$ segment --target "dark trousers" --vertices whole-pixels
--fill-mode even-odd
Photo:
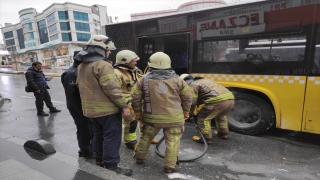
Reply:
[[[109,165],[113,164],[117,164],[120,162],[120,158],[119,151],[122,138],[122,118],[120,113],[115,113],[117,114],[114,114],[97,118],[91,118],[92,122],[92,127],[94,136],[93,139],[93,148],[96,156],[96,160],[102,159],[103,163]]]
[[[78,145],[80,149],[78,152],[80,153],[84,153],[89,151],[93,148],[91,148],[92,134],[92,130],[91,125],[90,118],[86,117],[81,113],[81,114],[78,113],[83,111],[82,110],[78,110],[73,107],[68,107],[68,109],[70,113],[74,120],[77,130],[76,134],[77,134]]]
[[[50,110],[55,109],[55,108],[52,103],[51,100],[51,98],[49,93],[46,88],[45,90],[40,90],[40,93],[34,93],[34,95],[36,99],[35,103],[36,105],[37,110],[38,112],[42,112],[43,110],[44,103],[42,102],[44,101],[46,105]]]

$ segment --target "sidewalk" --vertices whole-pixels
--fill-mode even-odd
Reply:
[[[87,179],[94,180],[112,179],[123,180],[132,180],[132,178],[120,175],[90,163],[84,160],[79,160],[76,158],[57,152],[51,155],[45,155],[24,147],[22,146],[26,141],[22,139],[6,134],[0,131],[0,180],[21,180],[25,179],[40,180],[54,180],[52,179],[61,180],[68,179],[79,180],[83,180]]]

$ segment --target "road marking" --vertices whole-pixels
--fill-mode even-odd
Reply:
[[[19,96],[25,98],[29,98],[30,99],[35,97],[25,96]]]
[[[64,102],[57,101],[53,101],[51,102],[62,104],[64,104]]]
[[[50,101],[56,103],[60,104],[64,104],[64,102],[56,101],[52,101],[54,100]],[[21,97],[31,99],[35,97],[25,96],[19,96]]]

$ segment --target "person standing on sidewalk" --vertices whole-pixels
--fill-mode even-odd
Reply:
[[[119,83],[122,89],[122,91],[126,98],[131,101],[131,97],[130,96],[131,90],[137,81],[143,74],[141,70],[136,67],[137,62],[140,58],[137,56],[135,52],[128,50],[123,50],[119,52],[118,52],[116,56],[116,63],[114,66],[115,72],[119,80]],[[127,147],[128,148],[134,150],[135,147],[137,143],[137,139],[136,130],[138,123],[135,119],[135,115],[133,110],[131,108],[131,115],[123,119],[124,133],[124,142]],[[157,139],[153,139],[151,143],[155,144],[159,141]]]
[[[61,112],[61,110],[56,109],[52,104],[50,95],[47,89],[50,89],[47,83],[47,80],[52,80],[48,78],[46,78],[41,69],[42,69],[42,63],[38,62],[32,62],[32,67],[28,68],[27,72],[25,73],[25,77],[27,81],[27,85],[32,92],[34,92],[34,95],[36,99],[35,103],[36,105],[37,111],[37,115],[40,116],[46,116],[50,115],[46,113],[43,110],[44,103],[42,102],[44,101],[46,105],[50,110],[50,114],[51,113]]]
[[[132,170],[118,167],[120,160],[119,150],[120,148],[122,137],[122,119],[120,109],[123,111],[123,117],[130,116],[129,101],[124,97],[112,65],[104,60],[105,56],[110,54],[109,50],[114,50],[116,49],[111,39],[103,35],[94,35],[89,40],[84,50],[81,51],[73,58],[82,62],[79,66],[77,72],[78,75],[77,80],[81,98],[84,116],[91,118],[93,131],[93,147],[96,158],[96,164],[105,168],[127,176],[132,176]]]
[[[76,83],[77,77],[77,69],[81,62],[82,61],[74,60],[74,62],[72,66],[64,72],[61,76],[61,81],[63,85],[65,92],[66,97],[67,107],[70,113],[74,120],[77,130],[76,134],[77,134],[78,145],[80,149],[78,152],[79,154],[79,158],[81,157],[88,158],[92,158],[93,157],[92,153],[91,142],[93,137],[92,134],[92,130],[91,125],[90,118],[84,116],[83,113],[82,109],[80,93]],[[81,51],[75,51],[74,54],[74,58],[76,54],[80,52]]]

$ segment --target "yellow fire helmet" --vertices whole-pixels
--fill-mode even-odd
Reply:
[[[89,46],[99,46],[104,49],[107,50],[116,50],[116,48],[114,44],[111,39],[111,38],[108,37],[103,35],[95,35],[93,36],[89,39],[89,40],[86,45]]]
[[[131,62],[132,61],[138,61],[140,59],[135,52],[128,50],[121,50],[123,51],[119,51],[116,56],[116,63],[119,64],[127,64]]]
[[[166,54],[162,52],[156,52],[158,53],[154,53],[150,58],[148,64],[148,66],[153,68],[160,69],[166,69],[171,68],[171,61],[170,57]]]

